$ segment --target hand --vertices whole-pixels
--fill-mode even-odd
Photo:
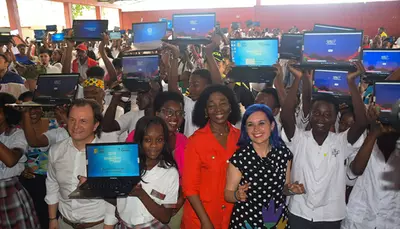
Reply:
[[[354,81],[356,77],[357,77],[365,73],[365,69],[361,61],[358,61],[354,63],[355,66],[357,70],[354,72],[349,72],[347,76],[347,79],[350,80]]]
[[[87,181],[87,177],[81,176],[79,174],[77,178],[79,179],[79,181],[78,188],[80,186]]]
[[[294,193],[297,194],[305,194],[305,189],[303,184],[299,184],[299,183],[297,180],[296,182],[292,184],[288,184],[287,187],[288,185],[288,190],[289,190]]]
[[[55,110],[55,116],[57,120],[60,124],[66,124],[67,122],[67,106],[65,105],[63,106],[57,106]]]
[[[59,228],[58,221],[59,220],[53,219],[55,220],[50,220],[49,223],[49,229],[58,229]]]
[[[244,202],[247,200],[247,192],[250,186],[250,183],[246,183],[246,184],[239,186],[238,190],[235,193],[236,196],[235,196],[239,201]]]
[[[278,62],[272,66],[277,70],[275,70],[276,76],[275,78],[283,79],[283,72],[282,67]]]
[[[180,54],[180,51],[178,46],[172,45],[167,43],[163,43],[163,48],[168,51],[170,51],[173,55],[174,58],[179,58]]]
[[[367,120],[369,124],[375,124],[378,119],[380,112],[380,108],[374,104],[372,103],[371,103],[368,108],[367,113]]]
[[[339,106],[339,110],[342,111],[350,107],[345,103],[341,103]]]
[[[136,185],[129,194],[129,196],[134,196],[140,198],[144,193],[145,195],[145,192],[142,187],[140,183]]]
[[[66,41],[68,49],[69,48],[73,48],[75,44],[75,42],[71,40],[67,39]]]
[[[296,64],[296,62],[292,60],[290,62],[289,60],[288,67],[289,71],[298,79],[301,79],[303,75],[303,74],[300,70],[293,67],[294,64]]]
[[[304,70],[303,73],[303,78],[305,78],[309,80],[311,83],[313,80],[313,74],[314,70]]]
[[[102,40],[100,43],[100,47],[104,47],[104,46],[109,44],[111,42],[109,42],[110,40],[109,35],[105,34],[107,33],[103,33],[101,34]]]
[[[24,171],[22,172],[22,176],[27,179],[31,179],[35,178],[35,175],[33,169],[29,167],[26,167]]]
[[[212,53],[215,49],[216,48],[220,46],[221,42],[222,39],[220,35],[214,33],[211,39],[213,41],[210,44],[206,45],[204,49],[205,49],[206,53]]]

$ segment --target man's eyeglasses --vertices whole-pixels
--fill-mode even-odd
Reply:
[[[176,110],[166,108],[162,108],[161,111],[165,116],[170,117],[174,115],[177,117],[184,117],[185,113],[185,111],[181,110],[174,111]]]

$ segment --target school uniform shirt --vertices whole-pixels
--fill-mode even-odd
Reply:
[[[48,172],[46,182],[46,193],[45,200],[48,205],[58,204],[58,209],[62,216],[75,223],[76,222],[82,223],[97,222],[104,219],[106,208],[106,203],[104,200],[82,199],[71,199],[67,196],[72,193],[78,186],[79,182],[77,176],[87,176],[86,165],[86,159],[85,150],[80,151],[74,146],[71,138],[68,138],[50,147],[49,154]],[[100,142],[96,137],[92,143],[96,143]]]
[[[53,66],[49,64],[46,66],[46,74],[57,74],[61,73],[61,70],[63,70],[55,66]]]
[[[120,127],[120,134],[121,134],[125,132],[131,133],[130,132],[135,129],[136,124],[138,120],[144,116],[145,114],[144,110],[139,110],[137,111],[131,111],[121,116],[117,119],[116,120],[118,123]]]
[[[342,224],[342,229],[392,229],[400,227],[400,195],[399,191],[400,183],[400,151],[396,150],[391,154],[387,162],[379,147],[375,144],[368,163],[362,176],[359,176],[351,193],[347,207],[346,216]]]
[[[237,149],[236,145],[240,135],[240,131],[231,125],[225,149],[214,136],[208,123],[205,127],[198,130],[189,138],[185,152],[184,159],[184,164],[182,182],[183,191],[185,196],[189,196],[198,195],[215,229],[224,229],[228,228],[233,207],[233,204],[225,201],[224,197],[224,193],[226,182],[226,174],[230,159]],[[184,205],[184,210],[181,229],[195,229],[201,227],[199,219],[188,200]]]
[[[179,193],[179,175],[177,169],[173,167],[169,168],[161,168],[160,164],[149,170],[145,174],[142,178],[144,180],[140,183],[145,192],[159,205],[176,205]],[[130,225],[136,225],[148,223],[155,219],[144,205],[139,198],[129,196],[126,198],[117,198],[117,208],[120,218],[126,223]],[[111,205],[107,205],[107,213],[104,224],[109,225],[115,225],[118,221],[115,216],[115,206]]]
[[[192,113],[194,109],[196,102],[197,101],[194,101],[190,98],[185,95],[184,96],[184,101],[185,107],[184,105],[185,115],[185,119],[184,134],[186,137],[190,137],[198,128],[192,122]]]
[[[0,163],[0,180],[11,178],[17,176],[18,176],[22,173],[25,168],[25,163],[27,159],[25,155],[25,153],[27,150],[28,146],[23,130],[19,129],[13,129],[8,133],[4,133],[0,134],[0,142],[6,146],[7,148],[12,149],[17,148],[23,150],[23,153],[17,164],[10,168],[8,168],[1,160]]]
[[[341,133],[334,133],[330,132],[321,147],[314,139],[311,131],[305,131],[296,127],[294,135],[291,139],[287,138],[285,131],[282,131],[282,138],[292,152],[294,156],[292,163],[291,178],[292,183],[296,181],[305,185],[306,194],[291,196],[289,202],[289,210],[292,214],[310,221],[318,222],[325,221],[338,221],[343,219],[345,215],[345,199],[346,171],[345,160],[350,157],[354,156],[363,143],[364,137],[360,137],[357,142],[352,145],[348,143],[347,137],[348,131]]]

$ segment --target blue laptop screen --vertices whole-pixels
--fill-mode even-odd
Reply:
[[[139,169],[138,148],[137,144],[120,144],[100,145],[94,144],[96,145],[88,145],[86,146],[88,165],[88,169],[87,173],[88,177],[131,177],[140,175]]]
[[[107,31],[108,27],[108,21],[106,20],[74,20],[73,23],[74,38],[93,39],[101,39],[101,34]]]
[[[371,73],[384,74],[390,74],[400,67],[400,50],[364,50],[363,53],[363,63],[365,68],[367,72]]]
[[[344,65],[349,65],[353,62],[360,60],[361,56],[361,50],[362,32],[351,32],[347,33],[305,33],[303,41],[303,51],[302,62],[305,63],[321,64]]]
[[[314,75],[314,92],[327,93],[340,96],[349,96],[350,94],[349,87],[348,89],[347,76],[348,72],[346,71],[321,70],[315,70]],[[358,85],[360,81],[360,78],[357,78],[356,83]]]
[[[51,38],[53,42],[59,42],[64,41],[64,33],[56,33],[54,34],[53,34]]]
[[[148,81],[157,77],[159,73],[159,56],[157,55],[150,55],[146,56],[127,56],[123,57],[122,61],[123,67],[123,74],[125,78],[134,79],[145,81]]]
[[[400,83],[396,82],[376,82],[375,85],[374,90],[376,107],[377,106],[379,107],[381,112],[391,112],[393,104],[395,104],[400,98]]]
[[[191,39],[203,39],[207,37],[207,35],[213,31],[215,26],[215,14],[211,13],[212,14],[204,14],[182,15],[173,15],[173,24],[174,38]]]
[[[44,37],[46,33],[46,31],[44,30],[34,30],[34,36],[36,40],[42,40]]]
[[[231,52],[232,60],[237,67],[244,66],[272,66],[277,62],[278,58],[278,39],[260,39],[258,40],[231,40]]]
[[[166,33],[167,26],[165,22],[156,22],[152,23],[147,23],[133,24],[134,41],[132,42],[137,43],[159,41],[163,38],[165,37]]]
[[[168,30],[172,30],[173,26],[172,25],[172,20],[169,20],[165,18],[160,18],[159,22],[160,21],[163,22],[167,22],[167,28]]]

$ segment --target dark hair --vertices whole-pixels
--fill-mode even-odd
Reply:
[[[90,67],[86,72],[87,77],[90,78],[94,78],[104,80],[104,77],[105,73],[104,69],[98,66],[92,66],[94,67]]]
[[[191,76],[196,75],[206,80],[207,84],[210,85],[212,84],[212,79],[210,71],[206,69],[199,69],[192,72]]]
[[[27,91],[21,94],[20,95],[18,98],[19,101],[23,101],[28,98],[33,98],[34,94],[34,93],[30,91]]]
[[[48,49],[40,49],[39,51],[39,55],[42,54],[48,54],[50,57],[52,55],[52,51]]]
[[[176,92],[166,91],[164,92],[159,92],[156,96],[154,100],[153,105],[154,112],[160,112],[165,103],[169,101],[174,101],[180,104],[182,104],[182,108],[184,105],[184,100],[182,95]]]
[[[8,58],[5,54],[1,53],[0,52],[0,57],[4,58],[5,62],[8,63],[9,63],[9,59]]]
[[[108,57],[112,59],[114,59],[113,55],[112,54],[111,49],[109,47],[105,47],[105,51],[107,56]]]
[[[160,167],[164,168],[168,168],[173,167],[177,168],[177,165],[175,161],[170,148],[168,139],[169,135],[168,128],[164,120],[159,117],[155,116],[145,116],[140,118],[136,124],[135,129],[134,139],[134,143],[137,143],[139,146],[140,171],[142,178],[146,172],[146,156],[142,146],[143,141],[148,129],[151,125],[161,125],[163,129],[164,141],[164,146],[160,155]]]
[[[226,86],[217,84],[219,85],[212,85],[204,89],[196,103],[192,115],[192,120],[193,124],[201,128],[203,128],[207,123],[209,119],[206,116],[205,110],[207,106],[207,102],[212,93],[218,92],[226,96],[230,104],[231,108],[231,113],[229,114],[228,121],[233,125],[237,123],[241,118],[241,114],[239,105],[237,101],[234,93],[231,89]]]
[[[16,103],[16,98],[12,95],[7,93],[1,92],[0,93],[0,107],[1,109],[2,107],[5,118],[7,124],[11,127],[12,127],[20,123],[22,117],[20,112],[10,107],[5,106],[5,104],[11,104]]]
[[[270,142],[271,146],[275,148],[279,148],[282,144],[282,141],[279,135],[278,130],[277,124],[275,119],[270,108],[267,106],[263,104],[256,104],[249,106],[246,110],[243,116],[241,124],[241,134],[239,140],[237,144],[240,147],[246,147],[250,142],[251,141],[249,136],[247,132],[246,123],[248,118],[254,113],[260,111],[264,113],[268,119],[271,125],[275,123],[274,129],[271,131],[270,138]]]
[[[101,137],[102,127],[102,123],[103,117],[100,105],[95,101],[94,100],[86,99],[80,98],[82,99],[75,99],[69,107],[68,114],[67,112],[68,116],[69,117],[71,109],[74,107],[83,107],[89,105],[92,109],[94,116],[94,122],[99,124],[95,131],[95,135],[99,138]]]
[[[115,68],[122,68],[123,67],[122,64],[122,59],[120,58],[115,58],[114,60],[113,58],[112,64],[113,64]]]
[[[275,88],[268,88],[264,89],[260,92],[263,93],[272,95],[275,101],[275,107],[271,107],[271,109],[280,108],[281,106],[279,100],[279,98],[277,92]]]
[[[312,104],[313,106],[315,102],[320,101],[326,102],[333,105],[334,106],[334,110],[336,114],[337,115],[339,111],[339,103],[337,99],[332,95],[324,93],[318,93],[312,100]]]
[[[23,47],[27,47],[27,45],[22,43],[20,44],[19,45],[18,43],[17,48]]]
[[[87,52],[87,56],[92,59],[95,60],[97,60],[95,53],[91,50],[88,50]]]

